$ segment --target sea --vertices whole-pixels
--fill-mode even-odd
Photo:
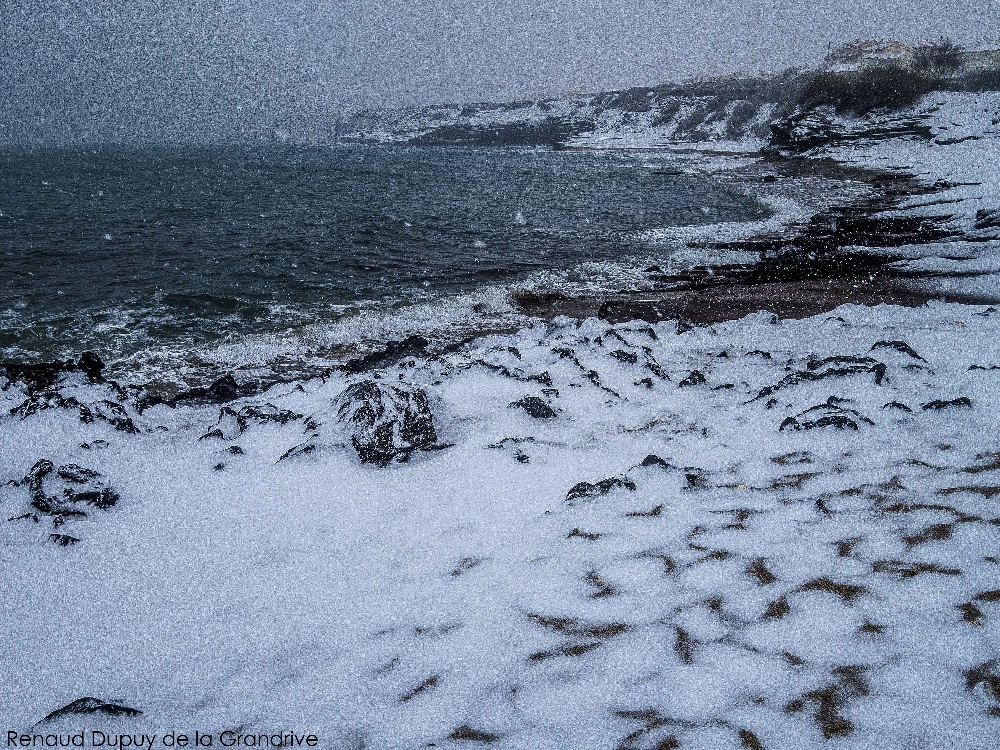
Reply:
[[[667,154],[534,149],[372,146],[280,147],[121,147],[0,150],[0,359],[27,362],[77,357],[85,349],[99,353],[116,377],[135,384],[190,385],[229,371],[278,374],[328,365],[361,349],[416,333],[434,338],[518,324],[520,317],[510,295],[517,289],[578,293],[636,288],[649,264],[670,263],[671,244],[645,242],[648,230],[758,220],[770,211],[754,199],[698,170],[678,169]]]

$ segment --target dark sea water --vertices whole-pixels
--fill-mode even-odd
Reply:
[[[270,361],[317,355],[356,339],[388,337],[454,323],[474,327],[478,316],[501,316],[512,285],[623,284],[615,275],[652,258],[637,236],[644,229],[762,218],[766,210],[749,198],[702,175],[670,174],[648,156],[510,149],[409,148],[274,148],[264,149],[129,149],[0,151],[0,359],[38,360],[69,356],[91,348],[123,371],[168,371],[178,380],[205,370],[261,367]]]

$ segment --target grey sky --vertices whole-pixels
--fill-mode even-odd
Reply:
[[[828,43],[870,37],[914,40],[947,36],[970,47],[998,42],[998,0],[904,1],[898,0],[657,0],[567,0],[558,4],[526,0],[346,0],[334,3],[314,0],[0,0],[0,140],[200,140],[252,136],[280,127],[298,133],[322,132],[339,112],[362,107],[464,100],[499,100],[566,91],[620,88],[737,71],[755,72],[818,63]]]

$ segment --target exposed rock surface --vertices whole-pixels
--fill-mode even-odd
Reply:
[[[337,399],[337,418],[349,431],[351,442],[362,462],[385,466],[396,457],[403,457],[417,449],[430,447],[436,443],[437,437],[427,395],[424,389],[385,384],[369,378],[349,386]]]

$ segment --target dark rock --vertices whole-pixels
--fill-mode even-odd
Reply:
[[[815,704],[814,719],[820,728],[825,739],[847,736],[853,732],[854,724],[841,713],[851,700],[870,695],[870,690],[862,675],[867,667],[859,665],[836,667],[832,671],[837,681],[833,684],[809,692],[800,698],[789,702],[784,709],[788,714],[803,711],[807,703],[811,702]]]
[[[118,494],[104,483],[102,475],[97,471],[73,464],[62,465],[56,469],[51,461],[42,458],[31,468],[26,476],[18,484],[27,486],[31,501],[31,506],[42,513],[62,519],[73,516],[86,516],[73,505],[82,503],[104,510],[114,506],[120,498]],[[49,494],[45,493],[45,482],[52,479],[53,471],[57,477],[70,485],[63,487],[61,493]]]
[[[982,625],[982,618],[984,617],[984,613],[975,605],[971,601],[955,607],[961,612],[964,621],[978,626]]]
[[[566,501],[572,505],[574,500],[583,499],[588,499],[608,494],[614,488],[621,487],[633,491],[636,489],[636,485],[627,477],[611,477],[595,483],[581,482],[573,486],[567,494]]]
[[[74,464],[61,465],[57,470],[57,474],[68,481],[79,483],[87,482],[91,480],[98,479],[102,476],[99,472]]]
[[[900,402],[894,401],[885,404],[882,408],[883,410],[888,409],[900,410],[905,412],[912,413],[912,409],[905,404]]]
[[[971,691],[975,689],[981,684],[988,688],[988,693],[995,702],[1000,702],[1000,661],[990,660],[976,667],[969,669],[963,674],[966,678],[966,688]]]
[[[425,680],[401,697],[400,701],[405,703],[415,698],[422,693],[437,686],[441,678],[437,675],[433,675]]]
[[[120,716],[133,717],[143,714],[140,710],[114,703],[110,703],[91,697],[86,697],[77,700],[45,716],[39,723],[51,721],[64,716],[77,715],[100,714],[115,717]]]
[[[647,377],[634,382],[633,385],[640,386],[640,385],[644,386],[650,390],[653,386],[653,381]]]
[[[538,419],[552,419],[557,417],[557,413],[542,399],[534,396],[527,396],[518,401],[511,403],[508,408],[520,408],[527,412],[531,417]]]
[[[771,395],[778,390],[805,382],[813,382],[833,377],[840,377],[866,373],[871,373],[875,375],[874,381],[876,385],[882,385],[887,371],[886,364],[867,357],[839,356],[808,362],[806,371],[794,371],[790,373],[775,385],[763,388],[751,402]]]
[[[995,227],[1000,227],[1000,207],[989,209],[981,209],[976,211],[975,229],[983,229]]]
[[[875,351],[876,349],[889,348],[893,349],[909,356],[914,359],[924,362],[927,361],[921,356],[905,342],[896,340],[897,341],[881,341],[877,342],[871,347],[870,351]]]
[[[310,454],[314,452],[317,447],[310,441],[316,437],[314,434],[310,440],[294,446],[283,453],[278,459],[279,462],[288,459]]]
[[[694,330],[694,325],[689,321],[683,318],[678,318],[676,321],[676,333],[679,335],[685,333],[689,331]]]
[[[848,584],[838,583],[826,577],[822,577],[810,581],[799,587],[798,591],[818,591],[832,593],[840,597],[847,604],[851,604],[860,596],[868,592],[868,589],[862,586]]]
[[[255,384],[248,383],[241,386],[236,381],[232,374],[226,374],[207,387],[196,387],[180,393],[171,398],[166,400],[154,395],[146,395],[136,400],[136,407],[140,414],[147,409],[158,404],[165,404],[173,408],[182,403],[189,402],[197,404],[216,403],[224,403],[256,393],[259,387]]]
[[[698,370],[693,370],[679,383],[679,387],[686,387],[705,384],[707,381],[705,375]]]
[[[77,544],[81,541],[79,538],[64,534],[53,533],[49,535],[49,540],[60,546],[65,547]]]
[[[832,365],[838,365],[857,366],[865,369],[861,371],[867,371],[879,361],[869,357],[861,357],[850,355],[836,355],[820,359],[811,359],[807,362],[806,366],[808,370],[813,371]]]
[[[503,738],[499,735],[474,729],[468,725],[462,725],[457,728],[449,735],[449,739],[456,741],[469,741],[485,743],[493,743],[498,741]]]
[[[289,422],[303,418],[303,415],[287,410],[283,410],[269,403],[262,404],[248,404],[237,411],[227,405],[221,408],[217,422],[220,426],[227,422],[233,429],[227,431],[241,435],[245,432],[251,420],[261,424],[272,422],[283,425]]]
[[[550,388],[553,384],[551,376],[546,370],[541,373],[527,376],[523,379],[527,382],[537,382]]]
[[[565,644],[548,651],[535,652],[528,657],[529,661],[534,662],[543,661],[552,658],[568,656],[572,657],[581,656],[594,650],[602,644],[598,641],[592,642],[574,643]]]
[[[934,410],[938,410],[955,407],[959,407],[972,408],[972,401],[967,397],[960,397],[952,400],[935,400],[922,405],[923,411]]]
[[[765,586],[774,583],[777,579],[775,575],[768,569],[764,558],[757,558],[746,569],[747,574],[757,579],[760,585]]]
[[[961,575],[962,571],[956,568],[944,568],[932,563],[918,562],[909,562],[890,560],[872,562],[872,570],[877,573],[887,573],[896,575],[903,581],[924,574],[933,574],[953,576]]]
[[[114,506],[120,498],[118,494],[113,489],[106,487],[101,487],[100,489],[82,492],[69,489],[64,490],[63,494],[64,498],[70,502],[80,502],[88,504],[99,509],[106,509]]]
[[[361,373],[368,370],[390,366],[406,357],[424,355],[429,343],[427,339],[417,335],[412,335],[402,341],[389,341],[383,349],[349,361],[341,368],[350,373]]]
[[[654,454],[648,454],[639,465],[642,467],[658,466],[662,468],[677,468],[665,460]]]
[[[81,405],[74,397],[65,397],[55,391],[39,391],[31,394],[25,401],[9,410],[10,415],[18,417],[22,420],[38,412],[54,408],[75,408]]]
[[[96,353],[88,351],[82,354],[77,365],[87,376],[89,383],[100,383],[105,381],[101,373],[105,367],[104,363]]]
[[[758,356],[764,359],[771,360],[773,356],[769,353],[761,350],[752,350],[754,351],[747,352],[746,356]]]
[[[610,356],[625,363],[636,364],[638,360],[638,356],[636,353],[623,350],[616,350],[609,353]]]
[[[812,407],[794,416],[786,418],[779,427],[779,432],[787,429],[800,430],[808,430],[817,428],[832,427],[839,429],[846,429],[859,430],[859,423],[874,425],[872,421],[856,410],[845,408],[838,405],[836,399],[832,397],[826,403]]]
[[[230,454],[235,455],[244,455],[245,451],[241,447],[237,445],[232,445],[227,449]]]
[[[88,404],[80,404],[80,421],[86,423],[92,423],[96,418],[108,423],[117,430],[130,434],[137,434],[139,431],[123,406],[115,402],[107,400],[103,400]]]
[[[540,626],[556,632],[567,633],[574,636],[588,638],[611,638],[627,632],[629,628],[628,623],[590,623],[575,618],[563,617],[551,617],[528,612],[526,617]]]
[[[416,449],[432,446],[438,440],[426,392],[420,388],[382,384],[374,380],[363,380],[348,387],[338,398],[338,421],[350,429],[352,443],[362,462],[385,466],[396,456],[406,456]]]
[[[50,388],[63,373],[77,371],[77,364],[71,360],[32,364],[25,364],[14,362],[6,362],[0,365],[0,372],[11,382],[21,382],[25,387],[29,395]]]

